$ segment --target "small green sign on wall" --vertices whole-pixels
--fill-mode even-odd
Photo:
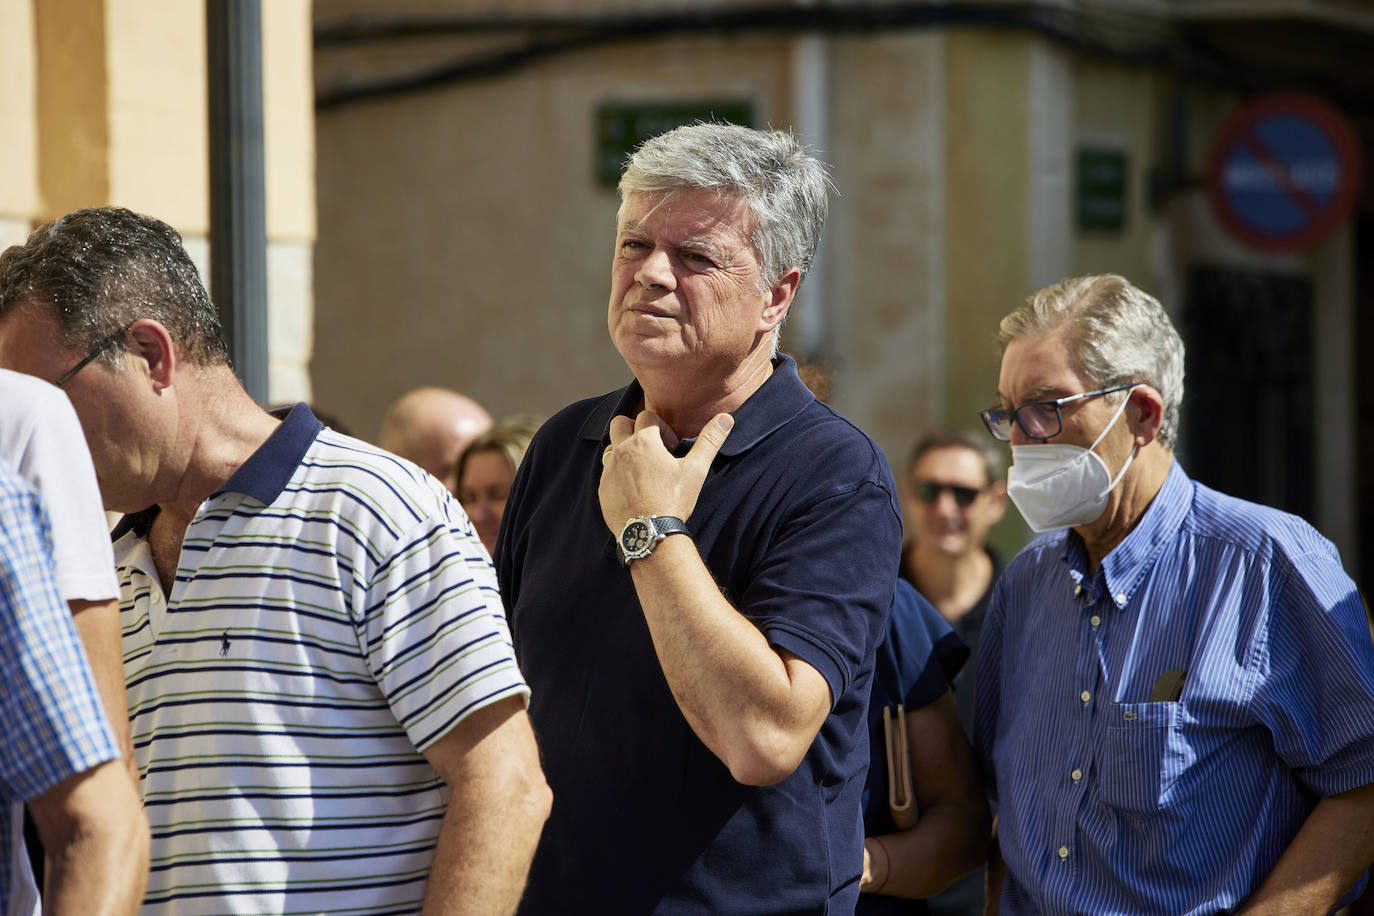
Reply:
[[[1128,158],[1126,151],[1118,148],[1079,146],[1076,160],[1076,197],[1075,206],[1079,230],[1118,231],[1125,227]]]
[[[700,121],[754,126],[754,105],[748,101],[710,100],[697,102],[647,103],[604,103],[596,109],[594,127],[596,140],[595,161],[597,181],[603,185],[613,187],[618,183],[628,156],[643,141],[679,126]]]

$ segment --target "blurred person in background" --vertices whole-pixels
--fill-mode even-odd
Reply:
[[[491,427],[492,419],[488,412],[474,400],[455,391],[437,386],[426,386],[409,391],[393,402],[384,415],[378,441],[380,447],[413,462],[440,480],[449,491],[456,494],[457,483],[455,473],[457,459],[471,441]]]
[[[864,820],[864,868],[857,913],[866,916],[905,914],[916,916],[930,912],[926,900],[984,863],[988,851],[991,821],[987,802],[949,685],[970,653],[940,614],[909,583],[899,579],[882,646],[878,649],[869,708],[870,762],[865,787]],[[895,778],[887,763],[888,728],[884,724],[885,711],[893,718],[905,716],[906,747],[895,752],[908,754],[916,822],[908,826],[896,822],[890,807],[889,783]]]
[[[148,876],[149,825],[104,712],[68,607],[58,590],[48,522],[41,498],[4,460],[0,460],[0,657],[0,728],[5,750],[0,755],[0,914],[36,914],[37,901],[16,868],[25,864],[14,853],[23,846],[16,802],[27,802],[46,852],[42,912],[78,916],[120,916],[137,912]]]
[[[499,528],[511,484],[532,438],[544,419],[528,414],[517,414],[504,418],[469,444],[458,459],[455,475],[458,485],[457,496],[489,554],[494,556]]]
[[[913,523],[911,539],[904,545],[900,575],[920,592],[950,624],[975,657],[953,681],[960,718],[967,732],[972,733],[977,644],[992,588],[1002,566],[1001,558],[987,543],[988,532],[1004,515],[1007,502],[1004,474],[1005,458],[983,433],[981,439],[964,430],[935,430],[921,438],[913,448],[901,488],[907,514]]]
[[[929,432],[915,444],[900,485],[908,520],[912,522],[911,537],[904,546],[900,575],[929,600],[972,652],[969,662],[952,679],[954,698],[965,734],[972,736],[977,665],[977,645],[993,587],[1003,563],[986,539],[990,530],[1004,515],[1007,502],[1004,479],[1005,457],[994,443],[963,430],[946,429]],[[984,911],[984,874],[980,867],[927,901],[931,916],[976,916]]]
[[[1038,537],[1009,562],[996,584],[980,642],[975,743],[998,813],[998,857],[988,867],[988,911],[1008,913],[1327,914],[1362,888],[1374,853],[1374,649],[1363,603],[1331,543],[1297,516],[1224,495],[1190,479],[1175,457],[1183,389],[1184,345],[1161,303],[1117,275],[1070,278],[1036,293],[1000,322],[999,404],[981,413],[990,433],[1013,449],[1007,493]],[[1254,442],[1233,442],[1239,458]]]

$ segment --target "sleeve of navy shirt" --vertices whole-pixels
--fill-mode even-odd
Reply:
[[[890,496],[876,485],[865,483],[818,500],[787,521],[764,553],[738,606],[761,629],[772,647],[793,653],[816,669],[829,683],[833,708],[873,657],[892,598],[896,550],[885,550],[900,533],[900,525],[890,509]]]
[[[899,578],[883,641],[877,652],[868,713],[870,760],[863,798],[865,833],[872,836],[896,831],[887,806],[888,775],[883,721],[883,710],[901,703],[908,714],[934,703],[949,690],[949,681],[960,671],[970,655],[970,651],[939,612],[905,580]],[[920,735],[908,735],[908,741],[920,741]]]

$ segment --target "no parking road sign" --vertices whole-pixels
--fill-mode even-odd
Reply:
[[[1208,175],[1209,193],[1217,213],[1229,230],[1242,240],[1265,251],[1295,251],[1309,248],[1336,228],[1347,216],[1358,192],[1361,175],[1361,153],[1353,131],[1341,114],[1314,97],[1293,93],[1268,95],[1243,107],[1226,122],[1213,145]]]

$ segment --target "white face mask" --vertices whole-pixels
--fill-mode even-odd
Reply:
[[[1135,446],[1115,479],[1100,457],[1093,451],[1120,418],[1129,400],[1129,395],[1117,410],[1111,421],[1089,448],[1066,444],[1040,444],[1012,446],[1013,464],[1008,473],[1008,494],[1032,530],[1039,533],[1091,523],[1100,517],[1106,506],[1108,495],[1119,482],[1136,455]]]

